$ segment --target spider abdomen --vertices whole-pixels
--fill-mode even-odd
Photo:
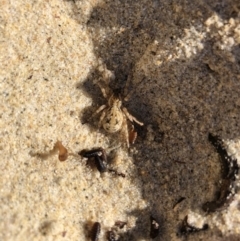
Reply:
[[[113,106],[106,111],[106,115],[103,121],[103,127],[107,132],[112,133],[118,132],[122,127],[123,121],[123,114],[121,110],[118,106],[113,105]]]

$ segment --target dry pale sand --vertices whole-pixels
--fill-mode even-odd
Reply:
[[[120,240],[137,241],[150,240],[150,215],[154,216],[160,224],[160,232],[156,240],[209,240],[213,241],[240,240],[240,205],[239,180],[235,181],[237,193],[230,205],[223,210],[207,214],[202,209],[203,204],[214,199],[221,185],[221,163],[218,153],[208,141],[208,133],[216,134],[226,141],[228,152],[240,161],[240,0],[213,1],[157,0],[120,1],[88,0],[54,0],[50,1],[0,0],[0,93],[1,116],[0,152],[2,159],[0,173],[0,241],[50,240],[90,240],[89,233],[94,222],[101,222],[102,229],[98,240],[107,240],[106,232],[114,229]],[[109,74],[113,77],[109,83],[110,89],[124,89],[131,94],[124,106],[136,117],[145,123],[143,127],[136,125],[138,136],[136,143],[127,150],[123,136],[118,133],[113,135],[97,127],[100,115],[92,116],[100,105],[107,103],[96,82],[100,77],[105,79]],[[109,167],[126,176],[124,177],[108,172],[102,174],[87,164],[87,160],[77,155],[80,150],[102,147],[107,151]],[[179,236],[179,226],[187,214],[191,225],[198,227],[208,223],[209,230]],[[71,154],[66,162],[59,162],[57,154],[47,155],[59,139],[66,146]],[[128,222],[122,229],[114,226],[116,221]],[[177,207],[173,208],[180,198],[185,198]]]

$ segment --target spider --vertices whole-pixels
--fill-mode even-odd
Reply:
[[[129,149],[129,142],[133,143],[135,139],[132,142],[133,137],[131,137],[131,132],[129,132],[129,131],[127,120],[128,120],[132,123],[134,122],[140,125],[142,127],[143,123],[139,121],[133,116],[128,112],[127,108],[123,107],[122,105],[122,101],[120,95],[118,95],[114,94],[112,90],[106,85],[104,86],[101,81],[96,82],[99,86],[101,90],[104,97],[108,100],[107,104],[103,105],[99,107],[95,114],[102,112],[102,114],[100,117],[99,123],[99,127],[103,127],[108,133],[112,133],[121,132],[123,136],[125,136],[127,146]],[[133,131],[133,125],[131,125],[132,130],[131,131]],[[130,139],[129,137],[129,133],[130,133]],[[136,136],[136,131],[135,134]]]

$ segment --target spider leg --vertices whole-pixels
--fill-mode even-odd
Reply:
[[[104,98],[108,100],[109,96],[111,96],[113,93],[110,87],[106,84],[104,80],[100,79],[97,80],[96,81],[95,79],[94,84],[97,84],[99,87],[104,97]]]
[[[102,93],[104,97],[104,98],[108,99],[108,97],[110,93],[110,88],[106,85],[102,85],[104,84],[100,81],[97,82],[97,83],[99,87],[100,88]]]
[[[106,114],[106,111],[104,110],[100,117],[100,118],[98,125],[99,129],[100,128],[102,124],[102,122]],[[105,107],[106,107],[106,106],[105,105]]]
[[[136,140],[137,136],[137,132],[135,131],[134,126],[132,123],[131,126],[129,129],[129,142],[130,144],[134,144]]]
[[[105,105],[103,105],[99,107],[92,116],[93,117],[102,111],[108,106]]]
[[[115,79],[114,73],[112,71],[108,70],[106,66],[102,61],[103,60],[99,59],[99,64],[98,69],[102,76],[102,78],[100,78],[94,81],[94,84],[98,84],[98,85],[100,88],[104,97],[105,97],[107,100],[109,96],[113,94],[112,91],[109,86],[111,80]]]
[[[98,124],[98,128],[102,127],[101,126],[102,120],[104,119],[106,112],[104,109],[108,106],[105,105],[101,105],[103,106],[100,106],[92,116],[93,117],[99,113],[99,112],[103,111],[103,112],[100,117],[99,123]]]
[[[123,111],[127,118],[132,122],[134,121],[135,122],[141,126],[145,125],[144,124],[136,119],[136,118],[129,113],[126,108],[123,108]]]
[[[126,116],[124,115],[122,127],[121,134],[123,138],[124,139],[126,140],[127,148],[129,148],[129,138],[128,125]]]
[[[107,149],[107,150],[109,153],[114,150],[120,148],[122,144],[121,143],[119,144],[115,144]]]

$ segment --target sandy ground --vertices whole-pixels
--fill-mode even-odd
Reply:
[[[19,240],[90,240],[90,231],[94,222],[100,222],[102,229],[98,240],[107,240],[106,231],[114,230],[119,240],[137,241],[150,240],[150,215],[154,216],[159,224],[159,235],[153,240],[217,240],[240,240],[240,204],[239,179],[234,182],[236,193],[231,203],[224,209],[208,214],[201,209],[203,204],[214,199],[221,185],[221,163],[219,155],[207,139],[210,132],[226,141],[228,153],[240,161],[240,5],[238,0],[214,1],[169,1],[147,0],[131,1],[77,0],[73,1],[55,0],[49,1],[1,0],[0,15],[0,91],[1,119],[0,148],[2,167],[0,171],[0,241]],[[107,102],[96,82],[100,79],[113,90],[117,89],[129,94],[129,100],[123,104],[131,114],[144,123],[142,127],[135,124],[138,135],[136,143],[127,150],[125,137],[122,133],[110,134],[97,126],[101,114],[93,116],[98,107]],[[78,155],[79,150],[105,147],[108,157],[108,167],[126,177],[109,172],[100,174],[95,167],[89,166],[87,160]],[[179,228],[186,214],[191,225],[199,229],[205,224],[209,225],[208,230],[179,235]],[[61,141],[70,154],[66,162],[59,162],[57,154],[48,155],[57,141]],[[115,226],[116,221],[127,222],[122,229]],[[182,199],[181,203],[174,205]]]

